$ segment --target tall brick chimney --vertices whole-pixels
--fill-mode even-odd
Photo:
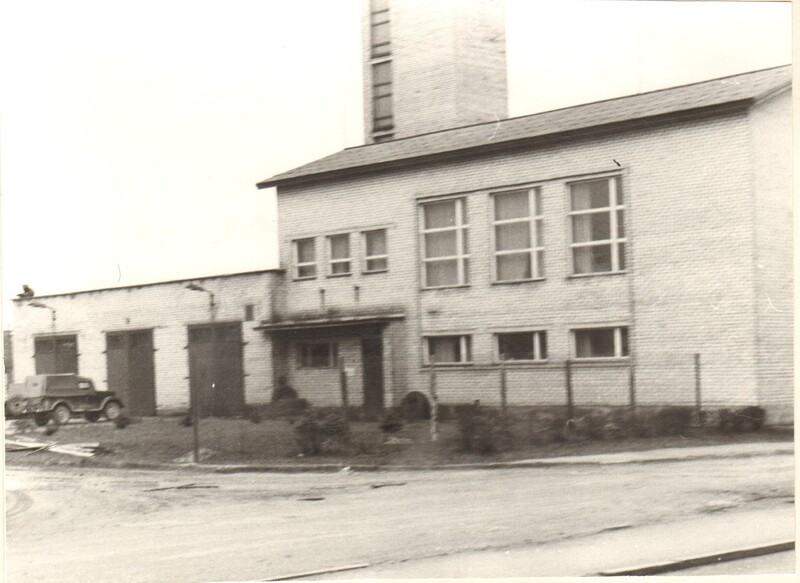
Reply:
[[[365,0],[363,24],[364,100],[365,141],[371,143],[400,138],[507,117],[507,90],[504,17],[502,0]]]

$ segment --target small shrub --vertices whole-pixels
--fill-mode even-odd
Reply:
[[[495,453],[509,449],[513,441],[513,436],[510,430],[511,420],[508,418],[504,419],[500,411],[483,408],[477,405],[456,408],[462,448],[466,451],[484,454]]]
[[[403,426],[402,418],[393,411],[387,411],[383,418],[379,423],[380,429],[385,433],[393,433],[402,430]]]
[[[750,406],[738,409],[732,411],[728,409],[720,409],[718,419],[718,426],[723,431],[740,433],[758,430],[763,426],[765,418],[765,410],[757,406]]]
[[[657,436],[669,436],[682,435],[687,431],[691,424],[693,416],[693,408],[686,406],[668,406],[657,410],[654,419],[654,431]]]
[[[300,450],[304,455],[317,455],[323,453],[332,453],[341,450],[348,440],[349,434],[349,427],[341,413],[308,410],[301,418],[295,426],[295,434],[297,443]]]

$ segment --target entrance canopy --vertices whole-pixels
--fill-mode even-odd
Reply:
[[[401,312],[378,314],[366,314],[332,315],[316,317],[307,317],[282,320],[278,322],[264,322],[255,329],[273,333],[297,331],[324,330],[342,328],[362,327],[372,325],[384,325],[394,320],[401,320],[405,318],[405,314]]]

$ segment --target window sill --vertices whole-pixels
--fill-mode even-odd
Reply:
[[[579,279],[595,277],[624,275],[628,273],[625,269],[620,271],[597,272],[582,274],[574,274],[567,276],[567,279]]]
[[[571,365],[597,365],[622,366],[630,364],[630,356],[625,356],[623,357],[597,357],[589,358],[571,359]]]
[[[363,270],[362,275],[367,275],[384,274],[389,272],[388,268],[383,270],[364,271]]]
[[[545,281],[545,277],[540,277],[538,278],[534,278],[518,280],[504,280],[492,281],[490,285],[509,285],[530,283],[537,282]]]
[[[317,279],[317,276],[311,276],[307,277],[296,277],[291,281],[312,281]]]
[[[326,279],[335,278],[349,277],[353,274],[351,273],[344,273],[340,274],[331,274],[325,275]]]
[[[435,365],[428,363],[423,364],[423,369],[427,370],[445,368],[474,368],[474,362],[455,362],[449,363],[443,362],[441,363],[436,363]]]
[[[493,364],[499,367],[513,367],[531,365],[547,365],[550,361],[547,359],[542,359],[538,360],[516,360],[494,361]]]
[[[443,286],[431,287],[422,287],[420,291],[433,291],[453,289],[460,289],[467,288],[471,287],[470,284],[456,284],[454,285]]]

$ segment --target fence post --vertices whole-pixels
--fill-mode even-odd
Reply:
[[[574,407],[572,389],[572,385],[571,366],[572,364],[570,359],[565,360],[565,369],[567,401],[567,415],[568,419],[573,419],[574,415]]]
[[[343,411],[343,415],[346,427],[349,429],[349,401],[345,363],[344,357],[340,356],[338,362],[340,386]]]
[[[696,407],[696,420],[698,425],[700,425],[702,421],[702,409],[701,386],[701,360],[700,353],[695,353],[694,356],[695,389]]]
[[[636,391],[635,372],[635,368],[632,362],[629,369],[629,405],[631,409],[635,409],[636,405]]]
[[[199,396],[200,392],[195,385],[193,391],[190,385],[190,404],[192,421],[193,437],[193,459],[195,464],[200,464],[199,439],[200,409]],[[212,391],[214,390],[213,383],[212,384]]]
[[[434,442],[438,440],[438,398],[436,384],[436,372],[435,365],[431,362],[430,369],[430,377],[429,390],[432,402],[431,407],[430,423],[431,441]]]
[[[505,420],[507,413],[507,374],[505,365],[504,361],[500,361],[500,389],[501,411],[502,419]]]

